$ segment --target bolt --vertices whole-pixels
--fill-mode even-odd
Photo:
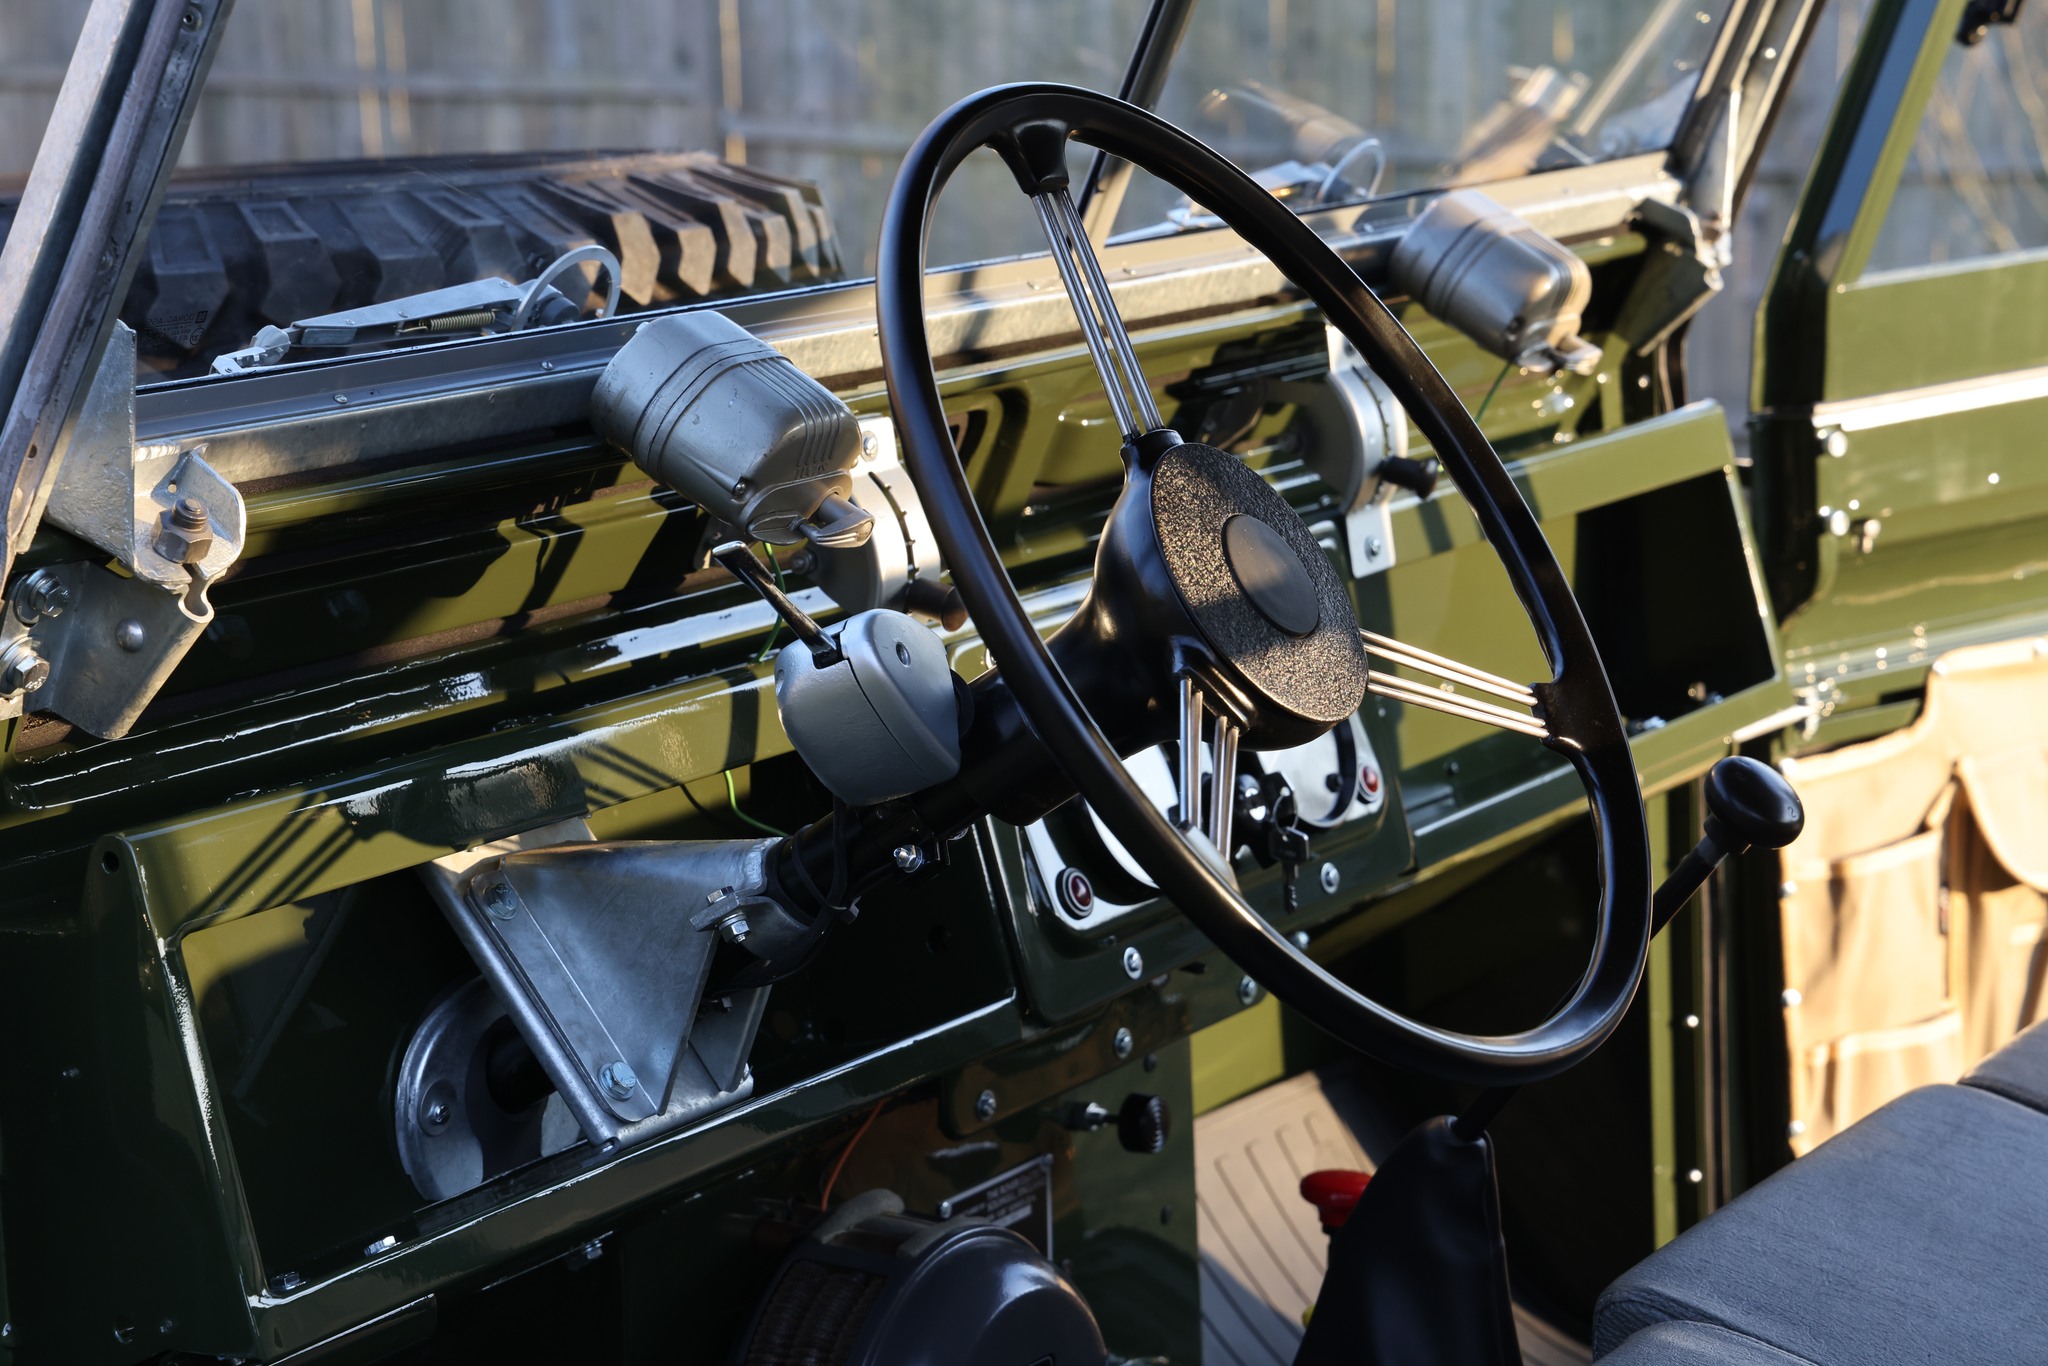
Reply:
[[[728,942],[736,945],[744,943],[752,930],[743,910],[734,910],[719,921],[718,927],[723,938]]]
[[[1826,452],[1830,457],[1839,458],[1847,454],[1849,447],[1849,440],[1847,434],[1838,429],[1829,432],[1825,438],[1824,445]]]
[[[1786,1130],[1788,1138],[1796,1138],[1802,1136],[1806,1131],[1807,1126],[1804,1121],[1795,1119],[1788,1123]]]
[[[483,900],[486,910],[494,917],[501,920],[509,920],[520,907],[517,895],[506,882],[498,881],[490,884],[484,891]]]
[[[118,623],[115,632],[116,643],[124,652],[135,653],[143,649],[147,640],[147,631],[139,621],[132,619],[125,619]]]
[[[1828,529],[1833,536],[1840,537],[1846,535],[1850,524],[1849,513],[1843,509],[1833,509],[1822,512]]]
[[[49,569],[40,569],[24,577],[16,586],[12,598],[15,614],[26,625],[45,617],[56,618],[71,604],[71,589]]]
[[[206,508],[197,500],[188,496],[180,498],[160,515],[159,528],[154,543],[156,553],[174,563],[190,565],[200,564],[212,547],[213,537]]]
[[[1237,989],[1237,996],[1241,1004],[1245,1006],[1254,1005],[1260,998],[1262,994],[1262,989],[1258,983],[1248,975],[1240,979]]]
[[[593,1262],[601,1258],[603,1254],[603,1247],[600,1239],[592,1239],[581,1246],[578,1250],[584,1261]]]
[[[46,683],[49,675],[49,665],[25,637],[9,643],[0,654],[0,696],[17,697],[38,690]]]
[[[399,1241],[396,1235],[387,1235],[367,1245],[364,1250],[364,1256],[369,1257],[374,1257],[390,1251],[396,1248]]]
[[[1114,1034],[1112,1044],[1115,1055],[1120,1060],[1129,1058],[1134,1050],[1134,1038],[1129,1028],[1119,1027]]]
[[[996,1095],[993,1090],[985,1089],[978,1094],[973,1108],[977,1119],[985,1122],[992,1119],[996,1114],[998,1103]]]
[[[304,1285],[304,1276],[294,1271],[284,1271],[271,1277],[269,1285],[273,1293],[286,1294],[297,1290]]]
[[[1140,979],[1144,974],[1144,962],[1140,952],[1135,946],[1125,947],[1122,956],[1122,964],[1127,976],[1134,980]]]
[[[1340,886],[1341,879],[1340,870],[1332,863],[1324,861],[1319,872],[1319,882],[1324,894],[1335,894]]]
[[[623,1059],[607,1064],[601,1071],[598,1078],[608,1093],[615,1099],[624,1100],[630,1097],[638,1085],[637,1077],[632,1068]]]
[[[914,873],[924,865],[924,855],[917,846],[907,843],[898,846],[892,851],[895,864],[904,873]]]
[[[1366,543],[1367,554],[1369,558],[1378,558],[1382,552],[1383,548],[1382,541],[1377,537],[1369,537]]]
[[[1309,934],[1305,931],[1296,931],[1289,938],[1297,949],[1306,950],[1311,942]]]
[[[864,433],[861,442],[861,455],[863,459],[871,461],[878,457],[879,445],[878,438],[872,433]]]

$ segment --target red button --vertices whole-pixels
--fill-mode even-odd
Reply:
[[[1380,774],[1376,767],[1371,764],[1364,764],[1361,769],[1361,784],[1364,792],[1368,798],[1375,796],[1379,791],[1382,779]]]
[[[1349,1170],[1332,1169],[1313,1172],[1304,1177],[1300,1184],[1301,1196],[1317,1207],[1324,1232],[1333,1232],[1346,1222],[1371,1180],[1371,1173]]]

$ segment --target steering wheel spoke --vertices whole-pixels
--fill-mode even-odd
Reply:
[[[1551,740],[1552,732],[1542,716],[1534,689],[1361,628],[1360,633],[1370,659],[1430,675],[1439,681],[1435,689],[1377,668],[1368,670],[1368,691],[1374,695],[1490,725],[1541,740]],[[1460,693],[1459,687],[1486,693],[1524,708],[1519,711]]]
[[[1126,444],[1164,425],[1102,270],[1068,189],[1064,185],[1031,195],[1047,238],[1052,255]]]

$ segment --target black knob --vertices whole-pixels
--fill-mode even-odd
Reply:
[[[1382,481],[1413,492],[1419,498],[1428,498],[1436,485],[1440,474],[1440,463],[1434,458],[1416,459],[1395,456],[1384,459],[1375,472]]]
[[[907,610],[937,619],[946,630],[959,630],[968,621],[968,610],[957,588],[935,579],[917,578],[907,584],[905,604]]]
[[[1124,1100],[1117,1117],[1117,1129],[1120,1145],[1130,1152],[1146,1155],[1156,1155],[1164,1150],[1170,1133],[1170,1114],[1164,1099],[1156,1095],[1133,1093]]]
[[[1803,804],[1787,779],[1769,765],[1747,757],[1736,756],[1721,760],[1712,768],[1705,782],[1706,799],[1712,819],[1718,822],[1733,844],[1767,848],[1784,848],[1796,839],[1804,826]]]

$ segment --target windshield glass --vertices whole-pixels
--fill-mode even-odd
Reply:
[[[1225,152],[1276,194],[1305,209],[1440,186],[1469,185],[1665,149],[1671,142],[1728,7],[1726,0],[1227,0],[1200,0],[1171,69],[1158,112]],[[1166,187],[1137,176],[1117,222],[1123,230],[1169,223],[1200,227],[1208,220]]]
[[[803,288],[870,275],[884,194],[910,141],[946,105],[989,84],[1036,78],[1116,90],[1144,16],[1146,0],[1059,0],[1026,6],[972,0],[445,0],[297,0],[291,4],[242,4],[233,9],[121,318],[136,331],[143,380],[183,378],[590,317],[610,301],[604,253],[619,262],[621,312]],[[0,70],[0,106],[34,114],[0,127],[7,167],[27,167],[85,6],[0,0],[0,52],[26,54],[14,92]],[[932,229],[935,264],[1045,250],[1041,229],[994,156],[964,166]],[[0,184],[0,232],[20,190]]]

